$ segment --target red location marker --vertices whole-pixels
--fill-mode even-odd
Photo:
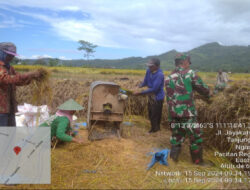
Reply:
[[[22,149],[18,146],[15,146],[17,147],[13,147],[15,148],[13,149],[17,156],[20,152],[21,150]]]

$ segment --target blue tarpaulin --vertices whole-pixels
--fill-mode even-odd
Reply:
[[[81,122],[83,123],[75,123],[75,127],[76,125],[79,129],[79,127],[87,128],[87,123],[85,122]]]
[[[154,153],[150,164],[148,164],[148,166],[147,170],[148,170],[152,167],[153,167],[156,162],[159,162],[160,164],[168,166],[167,157],[168,159],[168,154],[170,150],[166,149],[162,150],[158,152]]]

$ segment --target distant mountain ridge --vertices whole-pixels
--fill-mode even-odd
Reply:
[[[220,68],[226,71],[239,72],[250,72],[250,46],[223,46],[216,42],[212,42],[198,47],[186,52],[190,54],[192,63],[192,68],[196,70],[205,71],[218,71]],[[58,60],[59,65],[70,66],[78,66],[100,68],[106,68],[129,69],[146,69],[145,63],[147,63],[150,58],[155,57],[161,59],[161,65],[162,69],[166,70],[170,70],[174,69],[174,56],[178,53],[176,50],[172,50],[165,53],[159,55],[144,57],[146,58],[138,57],[130,57],[122,59],[106,60],[108,59],[96,59],[87,61],[85,60]],[[27,64],[37,64],[37,60],[26,59],[21,61],[25,62]],[[43,64],[47,64],[54,59],[47,58],[43,59]]]

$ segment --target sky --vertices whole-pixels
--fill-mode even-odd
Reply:
[[[92,59],[115,59],[129,57],[142,57],[164,53],[173,49],[183,52],[211,42],[217,42],[223,45],[242,45],[246,46],[250,44],[250,0],[149,0],[51,0],[0,0],[0,41],[5,42],[9,41],[15,43],[17,47],[17,52],[21,58],[33,58],[50,57],[64,59],[83,59],[83,52],[76,50],[79,46],[78,40],[85,40],[97,45],[96,51]]]

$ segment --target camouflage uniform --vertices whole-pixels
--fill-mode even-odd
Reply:
[[[208,98],[209,98],[209,88],[193,70],[189,69],[184,69],[180,67],[176,67],[176,69],[165,79],[165,83],[167,95],[168,111],[168,119],[171,126],[172,134],[170,141],[173,146],[178,146],[180,147],[182,143],[185,139],[186,134],[188,134],[190,141],[190,151],[197,152],[202,142],[202,131],[199,126],[197,122],[197,113],[194,102],[194,90],[201,94]],[[194,162],[199,162],[199,160],[195,160]]]

